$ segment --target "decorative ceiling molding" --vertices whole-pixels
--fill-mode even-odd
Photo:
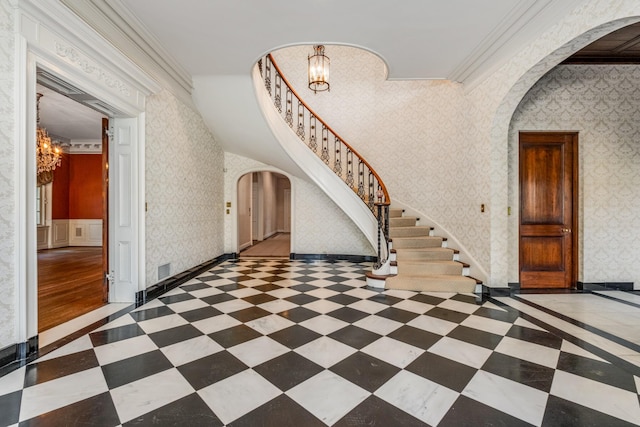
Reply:
[[[183,102],[192,105],[191,95],[192,87],[191,77],[187,71],[171,57],[157,40],[131,12],[118,0],[59,0],[108,41],[147,72],[154,78],[165,83]]]
[[[66,144],[65,145],[65,151],[71,154],[102,154],[102,142],[98,140],[99,141],[73,141],[73,140]]]

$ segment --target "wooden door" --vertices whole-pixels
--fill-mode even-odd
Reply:
[[[577,275],[577,214],[578,134],[574,132],[567,133],[553,132],[521,132],[519,147],[520,221],[519,234],[519,250],[520,282],[521,288],[571,288],[575,286]]]
[[[103,296],[103,302],[107,303],[109,294],[109,256],[109,208],[108,204],[109,200],[109,172],[108,168],[109,156],[109,144],[108,127],[109,123],[107,118],[103,118],[102,121],[102,193],[102,242]]]

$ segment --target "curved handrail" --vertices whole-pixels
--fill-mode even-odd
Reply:
[[[386,186],[371,165],[349,144],[341,137],[323,120],[310,107],[298,94],[285,77],[271,54],[258,62],[259,69],[264,81],[264,85],[278,112],[284,119],[290,128],[294,128],[293,110],[294,98],[297,102],[297,125],[295,131],[297,136],[329,167],[333,161],[333,172],[350,188],[358,195],[378,221],[378,265],[384,263],[388,256],[389,224],[388,209],[391,201]],[[285,86],[285,107],[283,115],[282,82]],[[318,127],[321,127],[320,153],[318,153]],[[356,183],[354,174],[354,159],[357,166],[358,181]],[[275,71],[274,83],[271,79],[271,65]],[[333,136],[333,149],[330,149],[330,136]],[[309,141],[305,142],[307,131],[309,135]],[[381,246],[383,236],[386,245]],[[346,161],[346,168],[342,167]]]

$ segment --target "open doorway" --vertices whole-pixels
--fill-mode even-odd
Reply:
[[[246,173],[238,181],[237,191],[238,250],[241,257],[268,258],[289,258],[291,250],[291,183],[287,177],[279,173],[268,171]]]
[[[109,122],[105,114],[80,103],[64,91],[64,83],[45,72],[38,70],[36,90],[40,95],[38,126],[46,131],[51,140],[63,149],[61,160],[54,170],[38,172],[36,195],[38,308],[38,333],[43,332],[107,304],[108,296],[104,273],[108,266],[107,202],[107,141],[104,134]]]

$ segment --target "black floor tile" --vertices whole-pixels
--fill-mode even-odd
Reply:
[[[246,297],[242,298],[243,300],[248,302],[254,305],[257,305],[269,302],[278,299],[268,294],[262,293],[260,294],[253,295]]]
[[[268,402],[227,425],[230,427],[325,427],[326,425],[305,409],[286,395],[283,394]]]
[[[381,338],[381,335],[372,332],[353,325],[349,325],[328,335],[329,337],[354,348],[361,349],[380,338]]]
[[[425,423],[392,405],[377,397],[372,395],[365,400],[336,423],[332,426],[337,427],[352,427],[369,426],[392,427],[408,426],[415,427],[423,426],[428,427]]]
[[[456,401],[445,415],[438,425],[440,427],[474,427],[478,426],[507,427],[531,427],[532,425],[517,418],[476,401],[465,396],[461,395]],[[557,424],[557,426],[562,426],[562,424]]]
[[[481,307],[472,314],[479,316],[509,323],[515,322],[519,316],[517,312],[513,311],[504,311],[485,307]]]
[[[554,396],[550,395],[548,399],[546,408],[542,424],[545,427],[559,426],[568,427],[600,427],[604,426],[611,427],[617,427],[638,426],[634,424],[610,416],[600,412]]]
[[[199,290],[211,288],[211,286],[203,283],[196,283],[198,284],[193,284],[180,286],[180,288],[187,292],[191,292]]]
[[[44,426],[90,426],[101,427],[116,426],[120,425],[119,418],[109,392],[107,392],[55,410],[27,420],[20,423],[20,426]]]
[[[282,391],[286,391],[321,372],[323,368],[306,358],[294,352],[291,351],[280,356],[263,363],[253,368],[257,372],[272,383]]]
[[[204,302],[208,304],[213,305],[224,302],[237,299],[233,296],[229,294],[225,293],[221,293],[223,294],[218,294],[202,298],[200,299]]]
[[[547,332],[535,329],[528,328],[516,325],[513,325],[507,333],[506,336],[537,344],[556,349],[560,349],[562,344],[562,338]]]
[[[384,317],[402,323],[406,323],[412,320],[419,315],[419,314],[400,309],[392,307],[388,308],[376,313],[376,316]]]
[[[447,336],[453,338],[489,349],[493,351],[503,338],[502,336],[460,325],[451,331]]]
[[[342,294],[338,294],[325,299],[333,302],[344,305],[346,306],[354,303],[360,300],[361,299],[348,295]]]
[[[217,286],[217,289],[227,292],[242,289],[247,287],[245,286],[240,283],[237,282],[235,283],[225,285]]]
[[[301,292],[306,292],[311,291],[319,288],[316,286],[310,285],[306,283],[303,283],[289,287],[292,289]],[[298,278],[294,279],[292,279],[298,281]]]
[[[194,393],[157,409],[146,414],[140,416],[123,424],[123,427],[144,426],[168,426],[211,427],[223,426],[224,425],[198,394]]]
[[[210,306],[207,307],[204,307],[197,309],[179,313],[179,315],[189,322],[194,322],[205,319],[214,317],[223,313]]]
[[[338,292],[346,292],[353,289],[355,287],[337,283],[339,284],[337,284],[329,286],[325,288]],[[341,279],[343,280],[347,280],[349,279],[343,278]]]
[[[342,308],[332,311],[326,314],[328,315],[346,322],[349,323],[353,323],[364,318],[369,316],[369,314],[349,307],[342,307]]]
[[[168,315],[174,314],[174,311],[167,306],[158,306],[160,307],[149,308],[151,309],[142,310],[130,313],[135,321],[139,322],[156,318]]]
[[[151,340],[159,347],[164,347],[202,335],[204,334],[192,325],[188,324],[172,328],[149,334],[148,335]]]
[[[400,368],[394,366],[388,363],[364,353],[357,352],[332,366],[330,370],[334,372],[353,383],[372,393],[374,392],[385,383],[400,371]]]
[[[435,306],[446,300],[443,298],[441,298],[430,295],[422,294],[417,294],[409,298],[409,300],[412,300]]]
[[[557,369],[594,380],[603,383],[630,391],[634,393],[638,393],[633,376],[629,373],[611,364],[580,356],[568,353],[561,352],[558,362]]]
[[[253,307],[244,309],[230,313],[228,314],[231,316],[242,322],[247,322],[263,317],[271,315],[272,313],[259,307]]]
[[[19,419],[21,405],[22,391],[23,390],[19,390],[5,395],[0,396],[0,426],[6,426],[18,423]]]
[[[225,348],[229,348],[236,345],[262,336],[260,333],[249,327],[243,324],[209,334],[209,336]]]
[[[283,288],[282,287],[271,283],[267,283],[267,284],[256,286],[255,285],[254,289],[264,292],[267,292],[279,289]]]
[[[225,350],[180,366],[177,369],[191,385],[195,390],[199,390],[238,373],[248,369],[246,365],[230,353]]]
[[[464,302],[473,305],[478,305],[478,297],[469,295],[461,294],[457,294],[452,297],[449,299]]]
[[[113,389],[120,386],[152,375],[174,367],[159,349],[153,351],[102,366],[102,371],[109,389]]]
[[[260,280],[262,280],[269,283],[273,283],[285,280],[285,278],[281,277],[270,271],[266,272],[270,274],[274,274],[273,276],[269,276],[260,278]]]
[[[286,298],[284,299],[295,304],[302,305],[310,303],[319,299],[310,295],[302,293],[303,294],[294,295]]]
[[[455,323],[459,323],[465,320],[469,315],[464,313],[459,312],[440,307],[434,307],[426,312],[425,315],[437,318],[451,322]]]
[[[172,295],[164,297],[157,298],[165,304],[169,305],[174,303],[181,302],[193,299],[195,299],[195,297],[188,293],[182,293],[180,294]]]
[[[555,370],[550,368],[527,361],[505,355],[494,351],[483,366],[482,370],[495,374],[514,381],[546,392],[550,392]]]
[[[384,293],[379,293],[379,294],[371,296],[368,300],[372,301],[391,306],[398,303],[399,302],[403,300],[400,298],[395,297],[383,294]]]
[[[307,309],[303,307],[297,307],[290,310],[286,310],[277,314],[293,322],[298,323],[302,322],[309,319],[320,315],[320,313]]]
[[[298,325],[294,325],[268,335],[271,338],[291,349],[294,349],[303,345],[320,337],[320,334]]]
[[[389,337],[426,350],[442,338],[442,336],[420,329],[406,325],[405,325],[388,334]]]
[[[462,392],[472,378],[478,370],[450,359],[431,353],[425,352],[405,368],[408,371],[437,383],[457,392]]]
[[[33,363],[26,366],[24,382],[24,387],[28,387],[58,378],[99,366],[94,350],[90,349],[79,352],[40,362]]]
[[[89,335],[93,346],[96,347],[146,334],[137,324],[131,324],[123,326],[90,333]]]

